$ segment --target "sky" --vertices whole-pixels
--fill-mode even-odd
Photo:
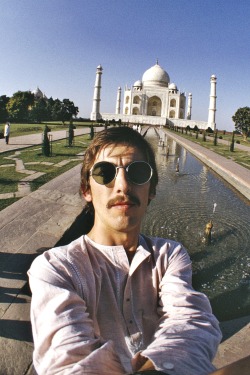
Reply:
[[[38,87],[49,97],[72,100],[79,109],[79,116],[89,118],[91,113],[96,70],[99,63],[103,67],[100,111],[104,113],[115,113],[117,90],[120,85],[123,92],[126,85],[132,86],[135,81],[142,78],[144,72],[155,64],[158,58],[159,64],[170,76],[170,82],[174,82],[182,92],[192,93],[192,120],[207,121],[208,115],[211,75],[215,74],[217,78],[217,105],[216,120],[217,128],[221,130],[234,130],[232,117],[238,108],[250,105],[250,0],[74,0],[0,0],[0,95],[12,96],[16,91],[32,91]]]

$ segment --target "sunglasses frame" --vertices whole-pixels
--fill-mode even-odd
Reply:
[[[96,182],[101,185],[107,185],[113,181],[117,177],[118,169],[124,169],[126,173],[127,179],[132,183],[139,186],[142,185],[147,184],[145,183],[149,182],[153,175],[153,170],[151,166],[148,162],[144,161],[134,161],[130,163],[126,166],[118,166],[111,162],[106,161],[102,161],[93,165],[89,172],[90,176],[92,176],[95,181]],[[145,164],[150,168],[151,174],[150,172],[150,177],[145,182],[141,183],[137,183],[132,180],[131,179],[129,176],[129,167],[133,164],[137,164],[135,163],[140,163]],[[108,182],[106,183],[107,184],[98,182],[95,178],[95,175],[93,175],[93,171],[96,166],[97,166],[101,164],[108,164],[112,165],[115,169],[115,173],[113,178]]]

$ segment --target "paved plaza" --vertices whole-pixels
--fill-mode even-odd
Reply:
[[[0,327],[0,375],[32,375],[32,353],[33,347],[29,313],[31,296],[27,282],[27,271],[34,258],[43,251],[54,246],[58,241],[71,226],[81,212],[84,204],[83,198],[79,196],[80,174],[80,164],[79,164],[33,192],[28,191],[18,201],[0,212]],[[224,340],[220,347],[214,364],[219,367],[234,361],[249,354],[250,338],[250,316],[228,322],[224,322],[221,326],[224,334]],[[167,134],[188,149],[231,183],[235,181],[242,194],[250,199],[250,171],[207,150],[172,133]],[[18,161],[19,157],[17,153],[24,147],[41,144],[41,134],[13,138],[10,138],[10,145],[5,145],[4,140],[0,140],[0,152],[12,150]],[[53,140],[65,138],[65,131],[61,132],[53,132]],[[76,135],[82,131],[89,132],[88,128],[81,130],[76,129]],[[26,169],[20,162],[18,167]],[[19,163],[15,161],[16,168]],[[27,174],[28,178],[33,174]],[[34,173],[36,173],[34,164]]]

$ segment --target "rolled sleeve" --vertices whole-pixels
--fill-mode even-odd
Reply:
[[[111,375],[109,374],[119,375],[125,373],[118,357],[115,352],[113,342],[109,341],[105,342],[94,330],[94,322],[90,319],[84,299],[77,292],[77,279],[70,268],[63,269],[61,264],[57,266],[56,257],[47,254],[39,257],[34,261],[28,273],[32,292],[31,313],[31,318],[33,333],[35,347],[33,357],[35,369],[39,375],[65,374],[81,374],[85,373],[98,375],[100,374]]]
[[[215,356],[221,337],[218,321],[212,313],[211,307],[208,299],[205,295],[194,290],[191,283],[192,277],[191,261],[186,251],[180,244],[169,250],[168,264],[164,272],[162,268],[164,254],[158,258],[157,265],[161,268],[160,272],[163,276],[159,286],[159,309],[161,317],[152,342],[142,354],[150,359],[155,365],[156,369],[168,372],[170,374],[201,375],[205,375],[213,371],[214,367],[211,362]]]

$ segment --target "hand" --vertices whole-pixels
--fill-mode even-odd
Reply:
[[[133,357],[131,362],[133,370],[134,371],[139,371],[154,370],[155,368],[152,362],[147,358],[141,355],[141,353],[139,352]]]
[[[144,364],[139,370],[140,371],[156,370],[155,369],[155,368],[153,364],[150,359],[147,359],[147,360]]]

